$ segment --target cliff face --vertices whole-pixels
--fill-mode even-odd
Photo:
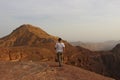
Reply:
[[[109,73],[108,71],[107,73],[106,67],[103,62],[102,58],[100,57],[102,56],[101,52],[93,52],[89,50],[85,49],[81,47],[77,47],[78,51],[78,53],[76,54],[72,54],[69,59],[70,59],[68,62],[68,64],[74,65],[80,67],[81,67],[88,70],[98,73],[104,75],[108,75]]]
[[[112,49],[114,50],[110,51],[113,53],[113,61],[111,65],[112,65],[112,69],[110,70],[112,70],[112,74],[117,76],[118,78],[118,80],[120,79],[120,44],[118,44],[118,46],[117,44],[115,48]]]
[[[106,72],[110,74],[106,74],[109,76],[116,78],[116,80],[120,80],[120,44],[119,44],[115,46],[111,51],[101,52],[102,53],[100,57],[102,62],[106,68]]]
[[[101,74],[106,76],[113,77],[117,80],[120,80],[120,44],[119,44],[115,46],[116,47],[112,49],[114,50],[108,51],[95,51],[97,52],[90,51],[86,49],[79,47],[77,47],[79,51],[79,53],[77,55],[73,54],[74,56],[73,55],[70,59],[72,60],[68,61],[72,63],[71,64],[76,66],[81,67],[88,70]]]

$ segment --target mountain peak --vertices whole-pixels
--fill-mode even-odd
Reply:
[[[51,36],[49,34],[40,28],[32,25],[30,24],[24,24],[22,25],[13,31],[12,33],[17,33],[15,32],[20,33],[24,33],[25,31],[26,35],[28,31],[29,32],[35,34],[37,36],[42,37],[46,37]]]
[[[33,45],[37,45],[45,43],[51,43],[55,41],[56,39],[56,37],[55,37],[51,35],[50,35],[46,32],[40,28],[29,24],[24,24],[22,25],[16,29],[14,30],[13,31],[11,34],[0,39],[0,46],[23,46],[28,45],[29,46]]]
[[[38,29],[42,31],[44,31],[42,29],[36,26],[34,26],[30,24],[24,24],[22,25],[15,30],[24,29],[28,29],[29,30],[34,29]]]

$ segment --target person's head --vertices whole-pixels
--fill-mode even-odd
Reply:
[[[58,42],[61,42],[63,40],[60,38],[58,38]]]

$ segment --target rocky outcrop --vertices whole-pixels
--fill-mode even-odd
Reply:
[[[54,61],[55,54],[50,50],[45,48],[41,48],[31,47],[8,47],[10,48],[6,47],[8,48],[0,48],[0,52],[1,50],[0,55],[0,61]]]

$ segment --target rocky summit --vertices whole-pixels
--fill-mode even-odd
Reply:
[[[22,25],[13,31],[11,34],[0,39],[0,46],[3,47],[7,47],[22,46],[39,46],[43,44],[44,43],[51,43],[55,41],[56,39],[56,37],[50,35],[41,29],[37,27],[35,27],[29,24],[25,24],[23,25]]]

